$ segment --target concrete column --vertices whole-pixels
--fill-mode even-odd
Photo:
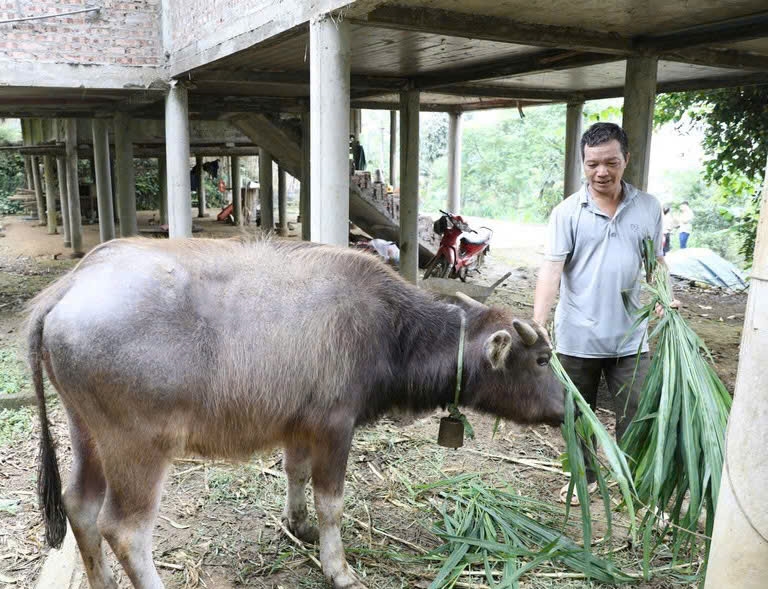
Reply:
[[[656,90],[658,57],[628,57],[626,70],[622,126],[627,134],[629,141],[630,160],[624,175],[626,181],[644,191],[647,187],[653,118]]]
[[[581,185],[582,171],[582,160],[580,143],[582,132],[582,126],[584,102],[568,103],[566,114],[566,135],[564,177],[564,192],[563,197],[565,198],[578,191]]]
[[[203,160],[203,156],[196,156],[196,164],[199,170],[200,178],[199,178],[198,201],[198,218],[203,218],[207,216],[207,211],[206,192],[204,180]]]
[[[448,211],[459,214],[461,206],[462,140],[462,118],[460,112],[450,112],[449,117],[448,144],[448,196],[447,203]]]
[[[25,176],[25,186],[27,189],[34,190],[34,183],[32,175],[31,156],[24,156]]]
[[[116,186],[120,236],[125,237],[138,235],[138,228],[136,211],[135,174],[133,156],[133,148],[130,117],[122,112],[114,116],[114,130]]]
[[[33,184],[36,200],[36,206],[39,225],[46,225],[45,216],[45,201],[43,193],[42,181],[40,175],[40,171],[39,158],[35,156],[31,156],[31,161]]]
[[[243,226],[243,209],[242,204],[243,200],[242,195],[242,186],[240,166],[240,160],[239,156],[231,156],[232,176],[232,187],[233,213],[235,225],[239,226]],[[262,220],[263,218],[263,211],[262,213]]]
[[[310,171],[310,116],[308,112],[304,112],[301,121],[302,128],[301,151],[301,174],[299,214],[301,219],[301,239],[305,241],[309,241],[311,232],[311,208],[310,201],[311,197],[310,188],[311,184]]]
[[[186,88],[172,80],[170,89],[166,98],[165,125],[167,168],[167,182],[169,227],[169,238],[179,238],[192,237],[191,191],[189,167],[190,150],[189,146],[188,93]]]
[[[59,193],[59,197],[61,208],[62,220],[64,239],[64,247],[71,247],[71,237],[69,215],[68,188],[66,158],[63,156],[57,156],[56,160],[57,168],[57,173]]]
[[[44,168],[45,192],[46,202],[47,218],[48,234],[57,234],[57,229],[56,193],[56,185],[54,177],[54,156],[43,156]]]
[[[400,97],[401,110],[400,157],[400,273],[407,280],[415,284],[418,280],[418,209],[419,167],[419,90],[409,90],[401,92]]]
[[[311,241],[346,246],[348,242],[349,199],[349,119],[350,97],[350,44],[349,25],[346,20],[335,21],[327,14],[310,21],[310,67],[311,159],[311,193],[315,195],[310,204]]]
[[[287,211],[286,177],[286,171],[279,167],[278,170],[278,215],[279,235],[283,236],[287,236],[288,232]]]
[[[768,372],[764,367],[768,352],[768,308],[764,303],[768,294],[768,170],[767,166],[751,276],[751,280],[742,335],[734,400],[728,424],[725,462],[718,499],[705,589],[719,589],[725,587],[743,589],[763,589],[768,577],[768,507],[765,500],[765,491],[768,486],[768,463],[763,459],[768,442]]]
[[[67,180],[67,193],[69,209],[70,231],[71,242],[73,250],[73,257],[81,257],[84,253],[82,235],[82,223],[80,205],[78,169],[77,132],[76,119],[69,118],[65,123],[65,133]]]
[[[168,201],[167,178],[167,167],[166,158],[164,155],[158,157],[158,182],[160,194],[159,195],[159,210],[160,224],[165,226],[168,222]]]
[[[388,183],[394,187],[396,183],[397,159],[397,136],[398,132],[397,115],[397,111],[393,110],[390,113],[390,126],[389,163],[389,174]]]
[[[103,119],[92,119],[93,150],[94,156],[92,162],[97,191],[97,202],[99,223],[100,241],[105,242],[115,238],[115,232],[109,149],[109,141],[107,121]]]
[[[360,109],[351,109],[350,114],[350,132],[349,134],[354,136],[358,141],[361,132],[362,124],[362,114]]]
[[[272,155],[263,148],[259,148],[259,197],[260,203],[261,225],[261,230],[270,232],[274,230],[273,197],[273,174]]]

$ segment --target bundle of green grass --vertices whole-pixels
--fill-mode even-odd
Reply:
[[[649,339],[655,342],[655,349],[635,418],[623,437],[621,445],[629,458],[638,500],[647,508],[642,523],[646,571],[651,554],[670,532],[673,553],[676,559],[683,548],[692,548],[694,553],[698,544],[700,520],[706,511],[704,531],[705,539],[705,562],[711,535],[724,462],[726,425],[731,405],[731,397],[713,369],[711,356],[701,339],[687,324],[677,309],[670,307],[673,300],[666,266],[656,263],[652,241],[646,240],[644,257],[651,300],[638,313],[637,325],[653,317],[656,306],[660,305],[665,311],[650,333]]]

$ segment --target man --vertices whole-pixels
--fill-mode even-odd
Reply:
[[[675,221],[668,205],[663,205],[663,254],[666,255],[671,249],[671,239],[672,233],[675,228]]]
[[[616,438],[620,439],[636,412],[639,394],[649,366],[648,349],[645,324],[629,334],[639,308],[642,271],[642,242],[645,237],[652,237],[658,262],[663,264],[663,240],[662,209],[656,198],[624,182],[622,178],[630,156],[626,134],[617,124],[596,123],[585,132],[580,141],[586,185],[555,207],[551,215],[545,259],[539,273],[534,302],[534,321],[545,327],[558,290],[560,295],[554,322],[555,347],[563,366],[593,410],[597,404],[597,391],[601,376],[605,376],[616,417]],[[594,472],[587,472],[588,482],[595,483]],[[561,500],[567,491],[567,484],[561,492]],[[642,352],[638,361],[637,350]]]
[[[681,249],[686,249],[688,240],[691,232],[692,232],[692,225],[694,214],[687,201],[683,201],[680,206],[679,221],[680,224],[679,229],[679,241]]]

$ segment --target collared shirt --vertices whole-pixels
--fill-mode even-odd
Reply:
[[[555,315],[555,344],[558,353],[589,358],[621,357],[648,350],[645,323],[630,333],[640,305],[643,239],[649,237],[653,239],[657,257],[663,254],[662,207],[655,197],[623,182],[623,197],[612,219],[594,203],[587,185],[555,207],[550,218],[545,259],[565,262],[560,288],[560,296]]]

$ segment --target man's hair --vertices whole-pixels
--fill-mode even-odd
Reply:
[[[688,206],[689,205],[688,201],[683,201],[682,203],[681,201],[681,206],[684,205]]]
[[[624,130],[618,124],[599,122],[594,124],[582,135],[581,142],[581,151],[582,159],[584,158],[586,146],[593,147],[607,143],[614,140],[619,142],[624,159],[626,160],[629,152],[628,139]]]

